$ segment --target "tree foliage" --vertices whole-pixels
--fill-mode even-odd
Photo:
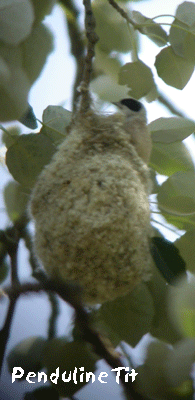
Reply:
[[[131,1],[93,0],[92,5],[99,41],[96,45],[90,89],[99,100],[100,108],[107,102],[111,103],[127,96],[154,102],[158,99],[175,115],[169,118],[160,118],[149,123],[153,142],[153,147],[150,161],[151,175],[154,182],[153,194],[164,225],[178,232],[178,238],[174,243],[184,260],[189,271],[194,274],[195,258],[194,246],[195,234],[195,175],[193,159],[182,141],[195,132],[195,122],[185,117],[161,95],[153,71],[168,85],[180,90],[185,87],[194,72],[195,60],[195,2],[185,1],[178,6],[170,24],[163,16],[147,17],[136,11],[131,11]],[[189,281],[184,280],[171,288],[154,264],[152,277],[149,282],[140,284],[129,294],[104,304],[97,310],[90,310],[94,323],[88,321],[83,308],[78,306],[76,288],[72,296],[65,296],[65,300],[75,308],[77,317],[70,337],[56,338],[54,328],[58,314],[55,296],[49,292],[52,311],[55,317],[50,319],[50,333],[47,340],[38,336],[19,343],[9,354],[8,363],[10,370],[16,365],[20,365],[27,371],[38,371],[44,368],[52,372],[59,366],[65,371],[73,371],[74,367],[83,365],[87,371],[95,371],[97,359],[103,358],[113,366],[115,358],[120,359],[113,348],[117,345],[121,346],[130,367],[134,368],[132,347],[139,346],[139,340],[148,332],[155,338],[147,347],[145,362],[136,368],[135,389],[131,387],[131,398],[126,387],[126,398],[155,399],[193,399],[193,388],[190,374],[195,358],[194,324],[195,306],[195,283],[194,278]],[[77,8],[71,0],[51,1],[25,0],[3,0],[0,5],[0,93],[1,103],[0,118],[2,122],[21,120],[25,125],[33,126],[34,115],[28,104],[28,92],[39,75],[53,46],[52,36],[43,21],[54,5],[61,7],[67,21],[71,51],[74,56],[77,67],[73,92],[73,114],[78,97],[77,88],[81,80],[85,58],[85,46],[84,31],[81,25]],[[13,179],[4,187],[4,198],[7,214],[12,225],[0,232],[0,282],[4,282],[11,268],[13,288],[19,281],[15,260],[19,242],[23,238],[29,251],[32,275],[40,281],[37,265],[32,249],[32,240],[28,226],[29,220],[26,213],[30,193],[41,170],[49,163],[59,144],[66,139],[72,113],[60,106],[48,106],[43,113],[41,130],[37,133],[23,134],[17,126],[8,128],[2,127],[2,141],[6,148],[6,165]],[[147,64],[147,60],[141,60],[139,53],[139,42],[143,34],[159,47],[152,70]],[[52,395],[55,400],[59,395],[72,396],[82,385],[67,385],[60,381]],[[2,358],[9,334],[6,324],[0,332],[2,343]],[[14,309],[17,296],[12,293],[8,315]],[[104,342],[97,342],[96,328],[102,332]],[[34,391],[34,399],[42,398],[41,388]],[[159,184],[158,174],[164,175],[166,179],[163,184]],[[124,63],[126,53],[132,57],[130,62]],[[159,230],[155,235],[163,236]]]

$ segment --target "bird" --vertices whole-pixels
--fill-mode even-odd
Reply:
[[[186,263],[175,245],[164,237],[163,236],[159,237],[154,236],[150,238],[150,249],[153,260],[156,266],[168,284],[174,285],[179,277],[183,276],[187,277],[186,268]],[[118,102],[112,103],[117,106],[126,116],[125,126],[127,130],[130,129],[131,131],[131,143],[134,145],[139,156],[147,163],[149,162],[152,148],[152,141],[151,136],[146,129],[139,129],[139,133],[135,129],[131,130],[131,126],[134,118],[138,115],[139,116],[140,124],[143,123],[143,127],[146,122],[146,112],[145,108],[141,102],[132,98],[125,98]]]
[[[118,107],[118,108],[125,116],[124,126],[125,130],[129,132],[131,136],[131,142],[133,146],[135,146],[137,152],[139,156],[142,160],[148,164],[150,158],[152,147],[152,142],[151,135],[147,127],[147,123],[146,110],[142,103],[132,98],[125,98],[118,102],[114,102],[113,104]]]
[[[125,99],[118,104],[118,112],[111,115],[98,113],[91,108],[83,115],[76,115],[71,126],[69,133],[59,147],[51,161],[43,170],[39,176],[32,191],[30,203],[30,212],[35,224],[34,252],[50,277],[72,281],[81,285],[84,289],[84,299],[87,304],[101,303],[113,299],[130,291],[141,281],[149,279],[151,274],[150,270],[151,258],[148,239],[150,234],[150,211],[148,198],[150,182],[149,169],[145,160],[148,159],[152,144],[148,138],[149,149],[146,153],[144,140],[136,139],[136,136],[151,137],[147,125],[145,107],[135,99]]]
[[[106,115],[95,112],[92,107],[82,115],[75,115],[74,119],[68,134],[57,150],[49,164],[45,166],[38,178],[32,191],[30,201],[30,212],[35,224],[34,252],[51,279],[70,281],[81,285],[84,290],[84,300],[87,305],[100,304],[126,294],[135,288],[138,283],[148,281],[151,277],[152,256],[157,260],[151,252],[151,228],[149,198],[151,184],[148,163],[152,146],[150,134],[147,124],[145,107],[136,99],[123,99],[117,103],[118,112],[111,115]]]
[[[162,236],[160,237],[154,236],[150,238],[150,249],[153,260],[156,266],[168,284],[174,285],[179,277],[183,276],[187,277],[186,268],[186,264],[178,249],[173,243]],[[112,103],[117,106],[126,116],[125,126],[127,130],[131,127],[133,120],[137,115],[139,116],[140,124],[143,123],[143,126],[146,122],[146,111],[142,103],[132,98],[125,98],[118,102]],[[139,156],[147,163],[149,162],[152,148],[152,141],[151,136],[146,129],[139,129],[138,133],[134,128],[133,131],[131,129],[131,143],[134,145]]]

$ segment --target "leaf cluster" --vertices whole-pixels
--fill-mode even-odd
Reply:
[[[15,0],[1,2],[0,7],[0,22],[1,26],[0,37],[0,93],[1,101],[0,120],[3,121],[18,119],[27,111],[28,107],[27,99],[30,88],[39,75],[45,63],[47,57],[53,48],[53,42],[51,34],[42,21],[46,14],[50,13],[55,1],[55,0],[44,1],[30,0],[21,1]]]
[[[109,0],[110,6],[106,0],[102,0],[98,2],[94,2],[93,8],[97,23],[96,30],[99,36],[100,40],[96,48],[96,59],[94,65],[94,79],[92,82],[92,88],[100,97],[103,101],[113,101],[119,98],[128,95],[137,99],[145,97],[150,101],[158,97],[158,90],[152,69],[147,66],[139,57],[139,34],[144,35],[162,49],[157,53],[154,66],[158,76],[167,84],[177,89],[183,89],[189,81],[194,71],[195,61],[195,4],[191,2],[185,1],[179,5],[174,16],[169,16],[174,18],[172,23],[167,22],[166,16],[158,16],[151,18],[146,17],[138,11],[132,11],[123,3],[118,2],[115,8],[113,0]],[[122,59],[121,54],[131,53],[132,61],[122,65]],[[169,28],[168,32],[164,29],[164,25]],[[162,22],[157,22],[159,17],[161,17]]]
[[[185,1],[179,5],[168,33],[163,29],[162,25],[136,11],[130,13],[126,7],[126,1],[121,2],[121,6],[125,9],[128,17],[128,27],[124,18],[104,0],[93,2],[93,8],[100,40],[97,46],[91,88],[103,101],[113,101],[131,94],[136,100],[144,96],[150,100],[158,97],[158,92],[151,69],[139,57],[139,34],[145,35],[162,49],[156,57],[155,65],[157,73],[167,84],[182,90],[193,74],[195,62],[195,3]],[[154,191],[157,198],[159,210],[167,222],[179,229],[185,230],[185,234],[175,242],[187,265],[187,269],[194,273],[195,257],[194,245],[195,233],[195,177],[193,160],[183,141],[195,131],[195,123],[187,118],[174,117],[157,119],[149,125],[153,142],[153,147],[150,164],[155,180],[156,172],[168,177],[161,186],[156,179]],[[194,337],[194,298],[191,289],[189,301],[183,303],[188,291],[185,286],[181,288],[179,300],[174,293],[169,303],[174,302],[175,306],[172,318],[166,304],[169,293],[169,287],[153,265],[153,276],[149,282],[140,284],[133,292],[116,300],[105,303],[98,312],[94,312],[98,327],[107,334],[116,346],[123,340],[135,347],[144,334],[148,333],[168,343],[175,343],[184,335]],[[0,117],[3,121],[20,117],[27,110],[27,95],[30,87],[39,74],[45,61],[46,56],[51,49],[51,38],[42,22],[46,13],[50,11],[54,1],[34,1],[17,2],[17,6],[21,7],[11,31],[5,27],[0,46],[0,79],[2,79],[0,94],[4,101]],[[29,194],[39,174],[45,165],[49,163],[59,144],[66,139],[67,129],[71,119],[71,113],[60,106],[48,106],[43,114],[42,127],[39,133],[22,134],[15,128],[4,130],[3,141],[7,148],[6,165],[15,181],[9,182],[4,191],[4,199],[9,218],[14,223],[20,219],[26,211]],[[21,365],[27,371],[37,371],[45,367],[50,371],[60,366],[62,370],[72,371],[76,362],[94,372],[96,359],[84,342],[76,340],[72,341],[60,338],[49,341],[37,337],[15,347],[8,357],[10,371],[13,365]],[[8,271],[8,266],[5,261],[5,247],[0,240],[0,281],[4,280]],[[65,385],[61,382],[58,388],[61,395],[71,396],[79,389],[73,385]],[[121,55],[128,52],[132,53],[132,61],[122,66]],[[10,27],[10,14],[5,6],[5,19]],[[26,22],[23,26],[21,21],[25,10]],[[181,390],[173,397],[181,398]],[[187,392],[190,398],[192,391],[191,386]],[[15,7],[14,0],[11,5]]]
[[[12,373],[14,366],[19,365],[24,371],[23,379],[25,379],[28,373],[32,371],[36,374],[41,370],[46,370],[48,382],[51,384],[50,379],[51,374],[56,373],[56,369],[59,369],[59,378],[55,384],[48,388],[48,395],[57,396],[69,397],[86,385],[86,372],[95,372],[97,357],[92,351],[89,345],[86,342],[79,340],[71,342],[69,338],[61,337],[50,340],[47,340],[42,337],[28,337],[14,347],[9,354],[7,361],[10,373]],[[80,368],[84,366],[84,378],[82,383],[80,377],[81,373]],[[43,387],[37,392],[35,392],[35,399],[38,399],[39,391],[42,395],[44,394]],[[73,381],[73,374],[77,367],[77,384]],[[62,379],[62,374],[66,371],[65,375],[66,383]]]

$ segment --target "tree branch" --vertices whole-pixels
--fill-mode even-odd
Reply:
[[[56,331],[57,319],[59,315],[59,301],[55,293],[49,291],[48,296],[51,307],[51,314],[49,320],[48,335],[48,339],[50,340],[56,336]]]
[[[12,287],[16,286],[20,287],[20,284],[18,274],[18,270],[17,259],[19,242],[22,236],[23,231],[28,222],[28,219],[25,215],[17,221],[15,223],[12,227],[6,229],[5,232],[1,231],[1,241],[3,242],[7,252],[10,258],[11,264],[11,277]],[[3,361],[9,337],[13,318],[17,299],[18,295],[17,294],[12,296],[9,306],[6,319],[3,327],[0,332],[0,375],[2,369]]]
[[[19,284],[19,280],[17,266],[17,256],[19,240],[19,234],[15,226],[12,228],[8,228],[5,233],[7,242],[7,251],[11,261],[11,276],[12,284]]]
[[[85,49],[82,32],[77,21],[78,15],[79,17],[79,12],[74,4],[72,0],[60,0],[60,2],[65,9],[67,16],[67,24],[71,46],[71,53],[75,59],[76,65],[76,76],[74,81],[73,92],[73,100],[72,98],[73,111],[75,110],[79,94],[77,89],[82,80],[84,65],[84,57]],[[69,17],[67,11],[69,12],[71,17]]]
[[[114,8],[115,8],[118,13],[128,22],[136,29],[140,28],[139,27],[139,26],[136,22],[132,20],[124,10],[124,9],[119,6],[116,2],[115,0],[108,0],[109,4]]]
[[[36,257],[33,250],[33,242],[32,237],[27,226],[25,226],[22,232],[21,232],[23,240],[24,240],[25,244],[26,247],[29,252],[29,262],[32,269],[32,276],[36,278],[37,278],[37,270],[38,272],[40,267]]]
[[[11,277],[12,285],[19,285],[19,281],[17,267],[17,255],[19,239],[18,232],[14,225],[12,228],[9,228],[5,231],[4,236],[4,242],[6,246],[7,250],[8,255],[9,254],[11,262]],[[16,305],[17,295],[13,296],[10,302],[8,310],[6,319],[3,327],[0,332],[0,375],[1,373],[2,367],[6,348],[8,341],[10,333],[15,307]]]
[[[159,95],[157,99],[160,103],[164,105],[170,112],[180,117],[187,118],[187,116],[176,108],[164,95],[165,94],[159,93]]]
[[[6,319],[3,327],[0,332],[0,376],[2,370],[3,362],[6,348],[10,333],[12,321],[15,309],[17,297],[13,296],[10,302],[8,310]]]
[[[92,70],[92,61],[95,54],[95,45],[99,39],[96,33],[95,32],[95,28],[96,24],[91,5],[91,0],[83,0],[83,2],[85,9],[85,26],[87,41],[87,52],[85,58],[83,77],[81,84],[78,90],[79,90],[81,97],[81,99],[79,111],[81,114],[86,112],[89,109],[90,105],[90,101],[89,88]]]
[[[78,285],[46,279],[41,283],[27,283],[9,288],[4,288],[5,293],[9,296],[11,301],[21,295],[34,292],[47,291],[57,293],[62,299],[70,304],[74,308],[76,321],[83,335],[83,339],[91,344],[96,354],[102,358],[113,368],[124,367],[120,359],[120,355],[115,350],[108,339],[104,337],[91,326],[90,316],[82,304],[81,293],[81,289]],[[125,370],[121,370],[120,377],[128,399],[135,400],[142,400],[147,399],[136,393],[131,382],[125,382]]]

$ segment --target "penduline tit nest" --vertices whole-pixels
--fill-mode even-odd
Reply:
[[[83,115],[79,115],[73,122],[68,135],[50,162],[43,170],[37,180],[31,196],[30,211],[35,223],[36,230],[34,248],[45,269],[52,278],[80,283],[84,290],[84,301],[88,304],[101,303],[127,293],[131,290],[141,281],[149,280],[150,274],[151,257],[149,248],[150,224],[150,214],[148,197],[150,184],[148,162],[151,150],[151,143],[150,134],[147,127],[145,109],[141,103],[133,99],[125,99],[118,103],[119,112],[112,115],[100,115],[90,110]]]

